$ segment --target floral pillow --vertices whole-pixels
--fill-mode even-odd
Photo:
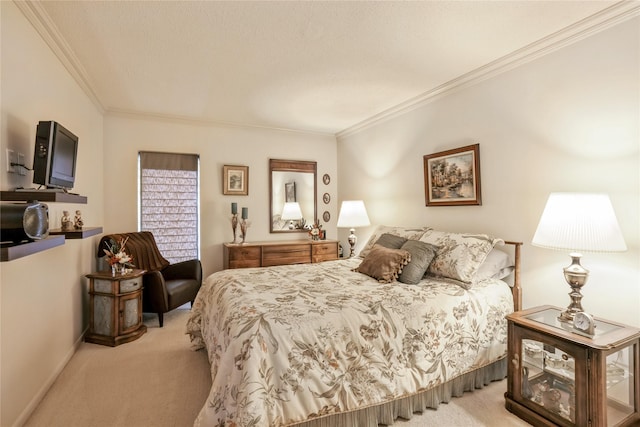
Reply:
[[[496,244],[504,244],[503,240],[493,238],[487,235],[454,233],[432,230],[428,230],[419,240],[438,247],[437,254],[430,264],[426,274],[452,279],[461,282],[469,287],[480,267]]]
[[[361,258],[365,258],[373,246],[383,234],[387,233],[396,236],[402,237],[408,240],[419,240],[426,231],[432,229],[429,227],[411,227],[389,226],[379,225],[374,231],[361,251],[359,255]]]
[[[368,275],[382,283],[389,283],[397,279],[402,270],[411,260],[411,255],[408,251],[400,249],[391,249],[380,245],[374,244],[359,266],[352,270]]]

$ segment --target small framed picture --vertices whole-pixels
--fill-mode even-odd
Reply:
[[[481,205],[479,144],[476,144],[424,156],[425,206]]]
[[[329,204],[331,200],[331,197],[329,193],[324,193],[323,196],[323,200],[324,204]]]
[[[295,182],[291,182],[289,183],[285,183],[285,202],[296,202],[296,189]]]
[[[248,166],[224,165],[223,168],[223,195],[248,195],[249,175],[249,170]]]

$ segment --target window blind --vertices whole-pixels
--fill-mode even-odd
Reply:
[[[199,258],[199,156],[194,154],[165,153],[153,152],[139,152],[139,170],[140,174],[139,189],[139,227],[141,231],[149,231],[153,233],[160,251],[166,259],[173,263],[191,259]]]

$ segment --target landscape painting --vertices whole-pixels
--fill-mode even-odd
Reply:
[[[475,144],[459,148],[424,156],[425,201],[427,206],[481,205],[480,178],[479,144]]]

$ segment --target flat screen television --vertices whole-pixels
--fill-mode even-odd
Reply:
[[[78,142],[78,137],[60,124],[54,121],[40,121],[37,126],[33,165],[33,183],[51,188],[67,190],[73,188],[75,182]]]

